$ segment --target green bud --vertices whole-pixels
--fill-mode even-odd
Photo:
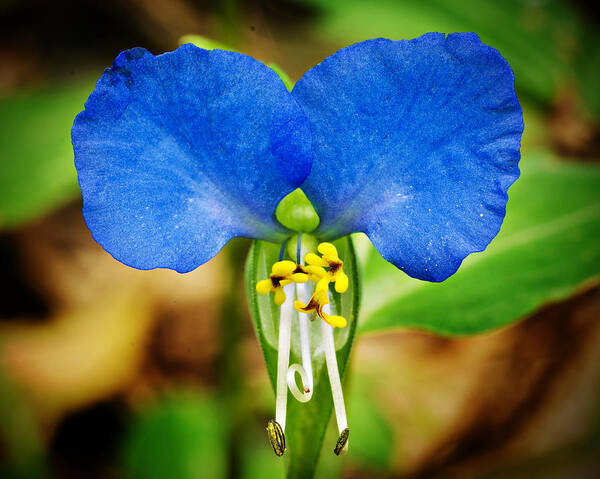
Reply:
[[[298,188],[281,200],[276,210],[276,218],[282,225],[294,231],[305,233],[309,233],[315,230],[319,224],[319,218],[314,208],[302,190]]]

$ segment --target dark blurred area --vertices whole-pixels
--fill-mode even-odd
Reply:
[[[182,36],[192,33],[222,42],[265,62],[276,62],[295,80],[316,63],[345,45],[373,37],[412,38],[428,31],[473,31],[505,56],[515,71],[517,93],[524,110],[523,164],[533,155],[582,168],[596,194],[584,197],[590,227],[572,240],[570,249],[588,252],[570,261],[568,286],[540,288],[532,292],[527,311],[514,325],[473,337],[446,338],[415,331],[377,332],[356,339],[347,386],[353,449],[344,459],[323,453],[316,477],[377,478],[408,477],[486,478],[600,478],[600,297],[597,235],[600,209],[600,46],[598,5],[586,2],[529,0],[489,1],[296,0],[200,1],[185,0],[31,1],[7,0],[0,5],[0,449],[0,477],[25,478],[225,478],[284,477],[284,464],[274,457],[264,435],[265,420],[273,414],[274,398],[244,300],[243,265],[249,241],[235,239],[211,262],[184,276],[167,270],[136,271],[117,262],[93,241],[84,223],[70,143],[70,127],[102,71],[123,50],[140,45],[157,54],[177,47]],[[554,248],[540,270],[566,252]],[[366,286],[378,288],[378,274],[370,274]],[[570,177],[564,173],[558,180],[569,186]],[[558,264],[551,274],[563,274]]]

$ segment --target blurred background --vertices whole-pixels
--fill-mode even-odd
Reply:
[[[345,386],[352,437],[350,454],[338,459],[325,447],[316,475],[321,478],[461,477],[508,478],[600,478],[600,68],[599,13],[592,3],[542,0],[466,1],[438,0],[225,0],[221,2],[186,0],[3,0],[0,11],[0,478],[282,478],[285,468],[267,443],[263,425],[273,414],[274,398],[245,304],[242,270],[249,242],[235,239],[217,258],[186,276],[169,271],[135,271],[113,260],[92,239],[83,222],[70,138],[71,125],[102,71],[121,50],[142,45],[157,54],[176,48],[182,35],[196,34],[218,41],[266,62],[275,62],[295,80],[316,63],[350,43],[376,37],[408,40],[429,31],[472,31],[501,52],[513,68],[525,119],[521,178],[511,190],[507,218],[499,236],[485,253],[469,258],[459,273],[443,284],[432,285],[411,280],[384,263],[364,238],[357,238],[365,282],[359,329]],[[325,444],[334,444],[336,432],[331,430]]]

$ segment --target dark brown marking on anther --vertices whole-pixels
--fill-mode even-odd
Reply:
[[[286,277],[282,276],[271,275],[270,278],[273,288],[281,287],[280,286],[280,282],[284,280],[285,278]]]
[[[298,264],[297,264],[295,269],[292,274],[302,273],[303,274],[308,274],[308,272],[302,265]]]
[[[338,457],[346,444],[348,440],[349,434],[349,428],[345,428],[340,434],[337,441],[336,445],[334,449],[334,452]]]
[[[330,271],[328,271],[332,274],[334,274],[343,267],[343,263],[339,262],[331,262],[329,263]]]
[[[319,304],[312,296],[308,304],[300,309],[306,313],[317,310],[319,306]]]

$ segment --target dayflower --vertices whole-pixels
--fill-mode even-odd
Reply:
[[[189,45],[156,57],[140,48],[121,53],[101,78],[73,126],[72,137],[83,202],[83,215],[94,238],[118,260],[137,269],[170,268],[185,274],[212,258],[231,238],[241,236],[283,244],[296,233],[278,224],[274,212],[281,199],[300,186],[317,210],[321,222],[311,235],[321,243],[316,252],[300,257],[301,240],[299,235],[297,256],[274,264],[270,276],[255,286],[262,293],[274,292],[274,303],[281,304],[276,395],[276,418],[266,426],[274,451],[281,456],[285,450],[285,416],[288,387],[298,400],[309,401],[314,386],[307,330],[309,318],[320,316],[323,343],[340,437],[334,449],[337,455],[347,446],[348,430],[331,324],[342,328],[347,320],[330,312],[330,282],[339,294],[349,286],[342,260],[329,242],[354,232],[364,232],[384,258],[414,278],[440,282],[454,273],[467,255],[483,250],[500,229],[505,213],[508,187],[519,177],[518,162],[523,122],[510,67],[497,51],[481,43],[477,35],[431,33],[410,41],[370,40],[344,48],[308,71],[289,93],[274,71],[246,55],[219,50],[208,51]],[[299,322],[303,364],[288,367],[292,319]],[[299,371],[304,388],[301,392],[292,378]]]

